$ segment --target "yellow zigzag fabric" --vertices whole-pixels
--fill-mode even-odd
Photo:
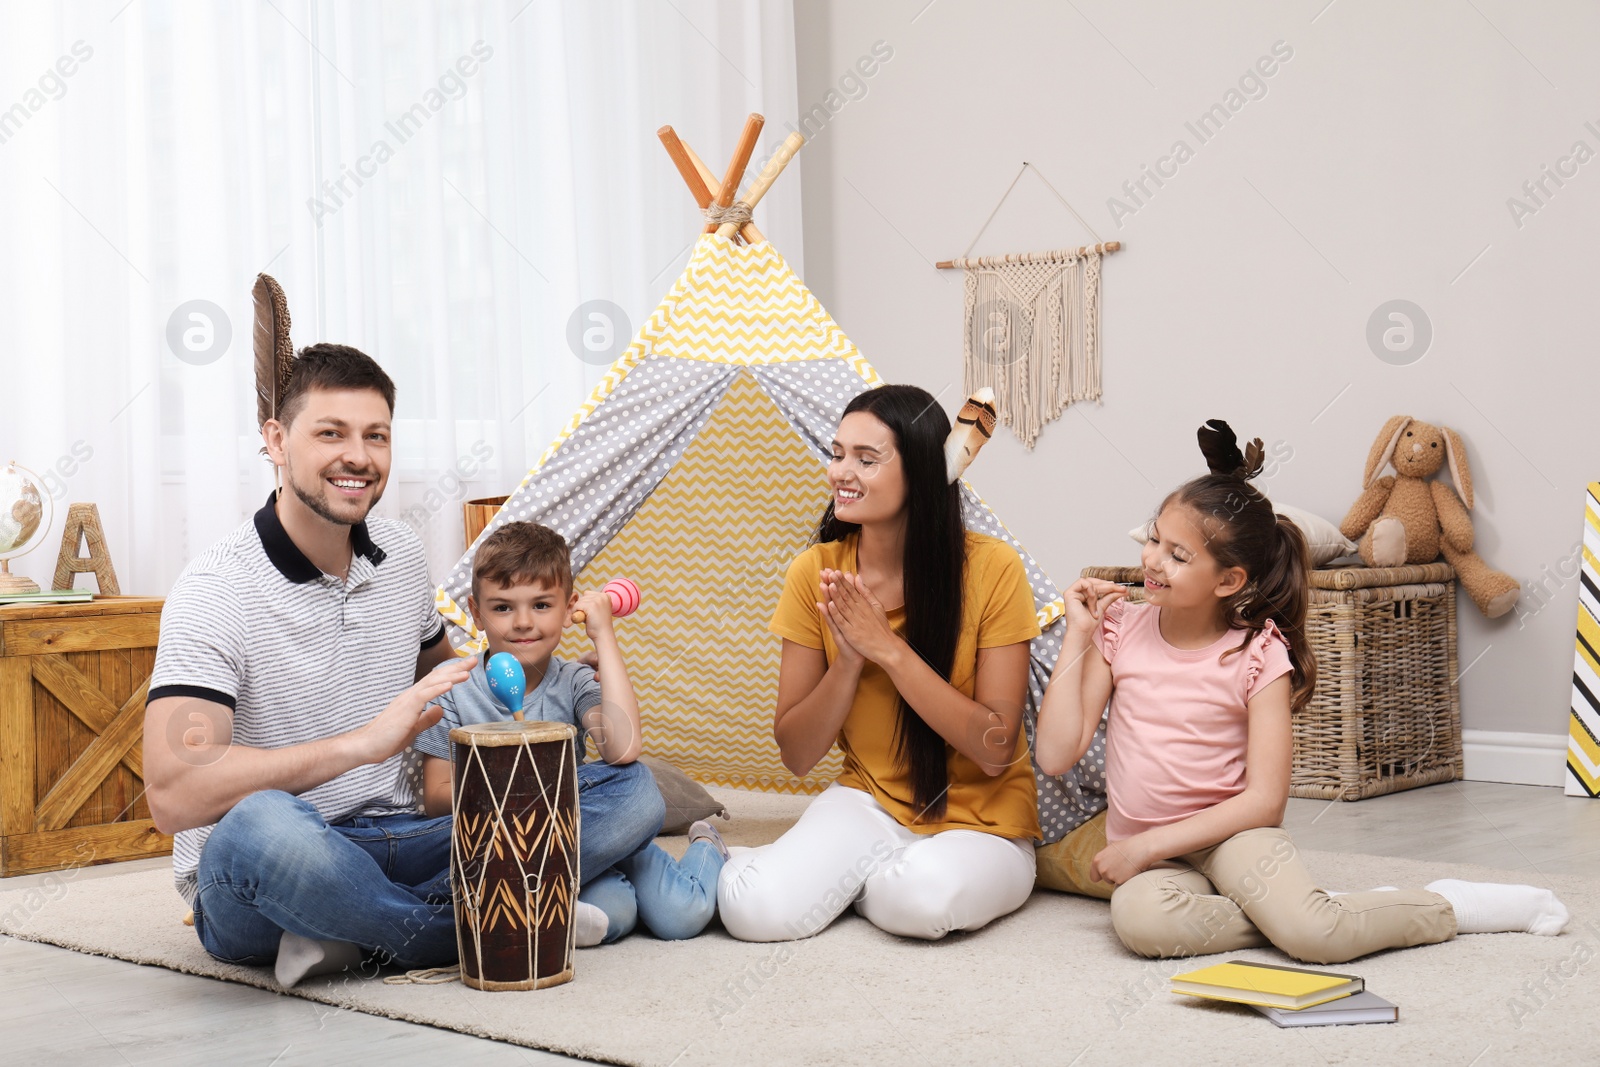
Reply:
[[[578,577],[579,588],[599,588],[612,577],[631,577],[644,593],[639,610],[616,625],[641,710],[644,751],[672,762],[690,776],[704,783],[794,793],[817,793],[838,775],[842,760],[837,748],[805,778],[797,778],[782,765],[772,732],[781,641],[766,630],[789,563],[805,546],[830,497],[823,467],[749,373],[742,373],[672,470],[631,519]],[[591,646],[576,630],[568,634],[555,654],[577,659]]]
[[[744,247],[713,235],[702,235],[684,271],[623,354],[609,369],[584,405],[577,410],[528,475],[532,476],[643,357],[654,354],[742,365],[843,357],[872,386],[883,384],[880,377],[769,242]]]
[[[1566,794],[1575,796],[1600,797],[1600,481],[1587,486],[1582,568],[1578,613],[1567,769]]]

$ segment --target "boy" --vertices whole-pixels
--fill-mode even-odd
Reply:
[[[479,630],[487,634],[488,652],[466,681],[439,698],[443,719],[418,736],[414,746],[424,754],[424,805],[429,816],[451,813],[450,729],[460,725],[503,720],[509,715],[489,691],[485,664],[492,655],[505,651],[522,665],[527,683],[522,710],[525,719],[571,723],[593,739],[602,760],[578,766],[580,815],[580,895],[575,915],[579,947],[612,942],[631,931],[639,917],[658,938],[679,939],[699,934],[715,912],[717,876],[728,854],[717,831],[702,820],[690,828],[691,847],[681,864],[653,843],[665,810],[649,769],[636,762],[641,750],[639,710],[615,634],[609,596],[602,591],[574,593],[568,546],[558,533],[536,523],[514,522],[502,525],[477,549],[468,607]],[[586,612],[585,629],[596,650],[598,669],[552,657],[575,610]],[[642,781],[650,785],[644,796],[634,788]]]

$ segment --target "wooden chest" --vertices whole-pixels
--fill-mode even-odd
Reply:
[[[155,830],[144,796],[141,745],[146,694],[154,662],[163,599],[143,597],[101,597],[88,604],[0,606],[0,877],[75,867],[170,853],[171,838]]]

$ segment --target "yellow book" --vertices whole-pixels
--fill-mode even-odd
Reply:
[[[1321,1004],[1363,991],[1365,983],[1361,977],[1337,973],[1235,960],[1178,975],[1172,979],[1172,992],[1206,998],[1294,1010]]]

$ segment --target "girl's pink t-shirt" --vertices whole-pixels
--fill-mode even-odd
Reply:
[[[1107,728],[1108,841],[1117,842],[1149,829],[1181,820],[1242,792],[1246,785],[1247,703],[1261,688],[1292,670],[1287,642],[1272,622],[1240,652],[1222,657],[1242,642],[1248,631],[1233,629],[1209,647],[1193,650],[1175,648],[1160,635],[1157,606],[1119,601],[1108,607],[1092,639],[1110,666],[1114,685]]]

